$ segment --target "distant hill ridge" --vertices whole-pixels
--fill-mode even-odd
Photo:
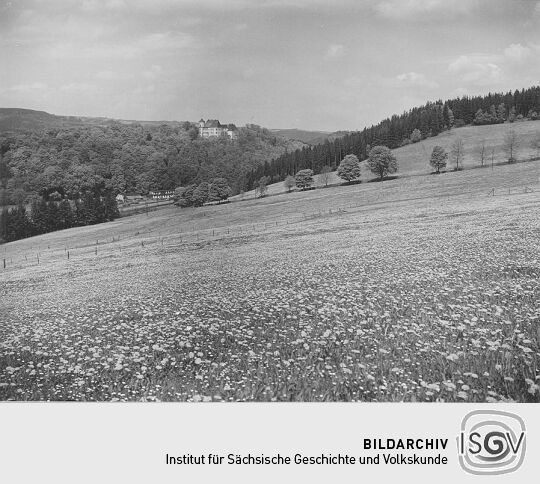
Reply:
[[[162,125],[179,126],[187,121],[179,121],[161,120],[157,121],[139,120],[131,120],[103,117],[71,116],[50,114],[44,111],[21,108],[0,108],[0,132],[40,131],[45,129],[64,128],[75,128],[87,126],[108,126],[116,124],[138,124],[144,126],[157,126]],[[341,131],[335,132],[295,129],[272,129],[268,130],[274,135],[288,140],[297,141],[311,145],[320,144],[346,135],[349,131]]]
[[[350,131],[338,131],[334,132],[322,131],[314,131],[298,129],[294,128],[295,129],[270,129],[270,131],[276,135],[286,139],[302,141],[304,143],[311,145],[323,144],[326,141],[332,141],[343,136],[347,135]]]
[[[51,114],[43,111],[21,108],[0,108],[0,132],[41,131],[39,130],[58,128],[74,128],[88,126],[109,126],[115,124],[139,124],[145,126],[157,126],[163,124],[174,126],[180,125],[182,121],[156,121],[134,120],[127,120],[103,117],[69,116]]]

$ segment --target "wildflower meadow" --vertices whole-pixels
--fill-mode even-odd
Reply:
[[[404,195],[346,206],[355,197],[368,196],[377,184],[339,188],[341,206],[329,211],[329,189],[297,195],[312,212],[289,217],[280,198],[201,209],[199,222],[190,211],[170,207],[150,216],[142,214],[101,226],[79,228],[7,244],[3,257],[13,261],[0,275],[0,400],[155,401],[271,401],[540,402],[540,231],[538,179],[530,190],[519,188],[491,196],[484,190],[441,194],[443,177],[426,179],[414,189],[415,198]],[[39,264],[30,255],[41,247]]]

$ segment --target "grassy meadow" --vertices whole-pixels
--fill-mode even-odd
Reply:
[[[195,209],[170,207],[100,225],[69,229],[0,246],[0,303],[0,400],[261,401],[379,401],[540,402],[540,367],[540,165],[537,161],[479,169],[300,192]],[[396,151],[414,158],[417,144]]]
[[[527,160],[540,157],[540,153],[531,147],[531,142],[540,131],[540,121],[523,121],[519,122],[492,125],[476,126],[468,126],[443,132],[436,137],[428,138],[420,142],[404,146],[392,151],[398,160],[399,170],[397,174],[400,178],[428,174],[432,169],[429,164],[430,157],[434,146],[441,145],[449,154],[455,139],[462,139],[464,147],[464,157],[462,161],[462,167],[466,169],[479,167],[480,163],[479,147],[484,143],[486,148],[485,161],[486,165],[491,165],[492,151],[494,165],[506,163],[508,157],[503,148],[505,134],[510,130],[514,130],[518,136],[520,146],[518,152],[517,158],[521,160]],[[364,161],[361,165],[362,172],[361,179],[365,181],[378,178],[369,169],[368,164]],[[268,196],[288,191],[281,182],[268,186]],[[335,171],[329,174],[328,185],[343,183]],[[231,198],[235,200],[254,198],[256,194],[251,191]],[[324,186],[325,184],[319,175],[315,175],[315,186]],[[448,171],[454,170],[455,165],[449,157],[447,168]]]

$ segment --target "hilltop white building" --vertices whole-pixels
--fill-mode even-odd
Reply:
[[[224,125],[219,122],[219,120],[210,120],[204,121],[204,119],[201,119],[198,124],[199,124],[199,135],[204,138],[213,137],[218,137],[223,135],[227,135],[231,139],[235,139],[237,136],[237,127],[233,124]]]

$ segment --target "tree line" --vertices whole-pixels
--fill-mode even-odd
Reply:
[[[449,153],[441,146],[435,145],[429,159],[430,166],[434,169],[436,174],[440,174],[441,170],[445,170],[449,162],[453,164],[453,171],[463,170],[463,162],[466,152],[465,142],[459,137],[452,142]],[[372,173],[377,175],[378,180],[382,181],[398,171],[398,161],[395,155],[389,147],[380,145],[371,148],[366,161]],[[340,161],[336,171],[337,176],[343,180],[345,184],[359,183],[361,176],[361,160],[354,154],[348,154]],[[315,182],[313,169],[300,169],[295,175],[287,175],[283,183],[288,193],[295,187],[303,190],[311,188]],[[515,163],[523,141],[515,130],[511,129],[504,134],[502,149],[507,155],[507,163]],[[495,147],[487,146],[484,139],[474,149],[480,167],[486,167],[490,157],[493,166],[495,152]],[[267,187],[271,180],[269,176],[263,175],[255,184],[255,196],[264,197],[267,192]],[[326,165],[322,167],[319,179],[327,187],[333,170],[331,166]],[[540,160],[540,131],[530,140],[530,147],[535,150]],[[411,136],[415,136],[415,130]]]
[[[370,169],[378,178],[381,181],[398,171],[398,164],[397,159],[390,148],[383,146],[375,146],[369,152],[367,161]],[[361,162],[355,154],[348,154],[341,160],[337,169],[337,175],[347,184],[356,183],[360,181],[361,173]],[[287,175],[284,181],[284,185],[289,193],[294,187],[304,190],[311,188],[314,184],[314,171],[310,169],[301,169],[293,175]],[[255,184],[255,195],[260,198],[266,196],[268,184],[271,182],[271,177],[263,176]],[[325,186],[328,186],[333,167],[326,165],[321,170],[320,179]]]
[[[12,208],[4,207],[0,213],[0,240],[8,242],[36,235],[78,226],[90,225],[113,220],[119,217],[119,212],[116,200],[113,193],[109,192],[102,194],[89,192],[84,194],[81,199],[72,201],[58,197],[53,197],[47,201],[44,197],[39,200],[34,200],[29,208],[22,203]]]
[[[484,124],[516,121],[520,119],[539,119],[540,107],[540,86],[518,91],[470,97],[466,96],[445,101],[430,102],[422,106],[414,108],[400,115],[396,115],[361,131],[349,133],[342,137],[314,146],[307,146],[280,156],[253,169],[248,176],[248,185],[250,189],[256,188],[263,176],[269,177],[273,182],[284,180],[289,175],[293,175],[303,169],[311,169],[315,173],[320,173],[323,167],[330,166],[334,171],[346,154],[353,154],[361,160],[366,160],[373,146],[384,146],[393,149],[437,135],[446,130],[471,124]]]

